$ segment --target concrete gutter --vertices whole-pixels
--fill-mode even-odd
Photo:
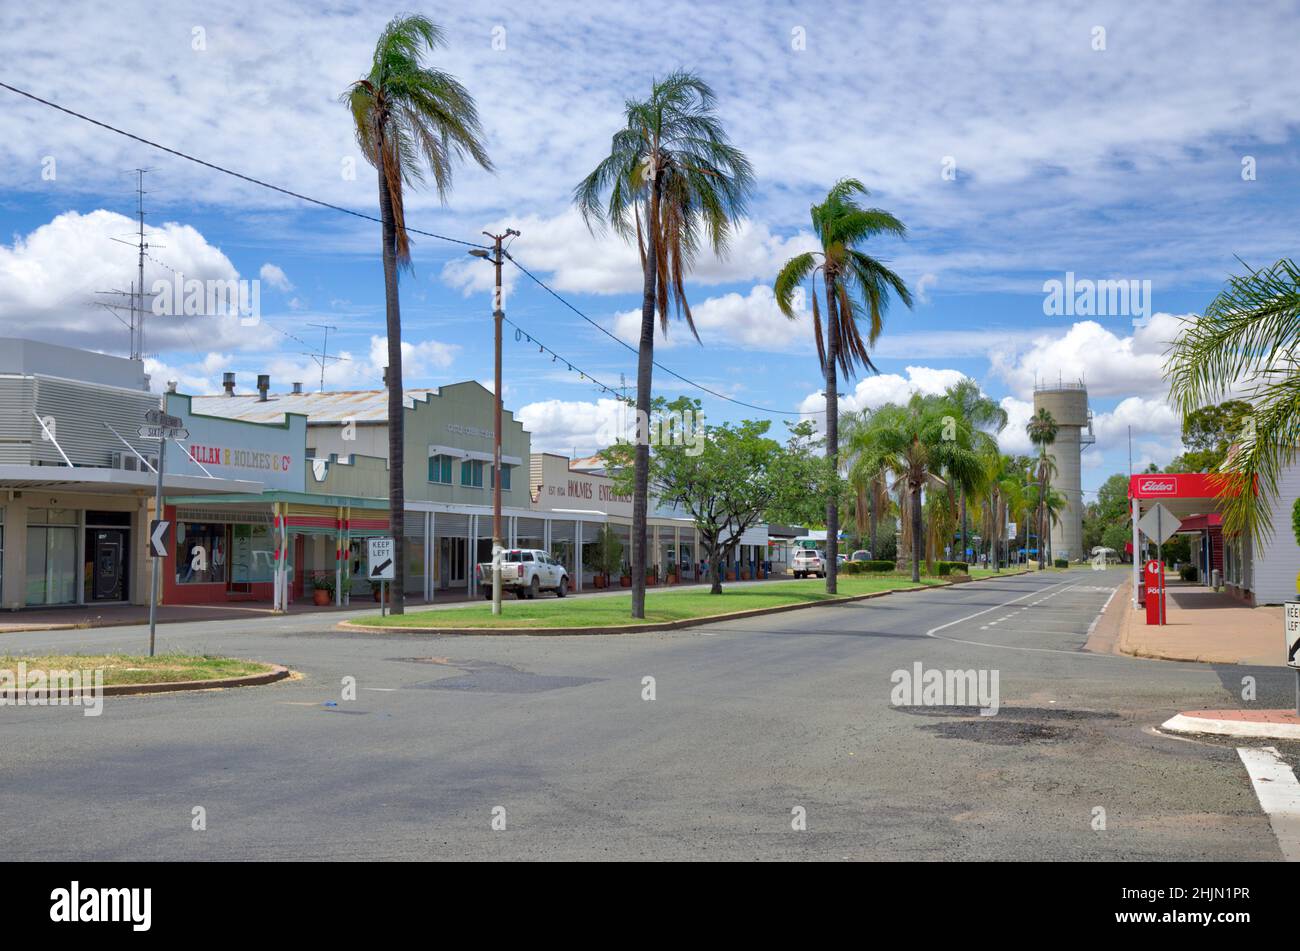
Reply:
[[[859,595],[839,596],[828,599],[662,622],[602,626],[511,628],[478,627],[468,628],[396,626],[367,625],[349,621],[340,622],[336,627],[351,632],[389,634],[393,633],[536,636],[557,635],[597,635],[674,630],[709,624],[773,615],[806,608],[823,607],[857,602],[893,594],[931,590],[970,582],[969,577],[958,581],[947,581],[929,585],[887,590]]]

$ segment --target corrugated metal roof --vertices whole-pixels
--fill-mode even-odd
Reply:
[[[359,423],[386,423],[388,418],[387,390],[375,390],[269,394],[267,401],[262,401],[259,394],[245,394],[193,397],[191,407],[195,413],[224,418],[263,423],[280,423],[287,412],[308,416],[309,423],[338,423],[347,418]],[[404,403],[407,408],[413,407],[417,400],[427,402],[430,396],[438,393],[438,388],[415,388],[404,390]]]

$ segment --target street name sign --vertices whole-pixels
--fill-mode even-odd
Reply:
[[[167,414],[160,410],[149,410],[145,415],[146,422],[155,426],[176,429],[183,428],[183,420],[178,417]]]
[[[1147,537],[1161,546],[1176,534],[1182,521],[1163,505],[1158,503],[1139,520],[1138,527]]]
[[[368,560],[367,577],[373,581],[395,581],[394,543],[392,538],[369,538],[368,543]]]
[[[140,426],[137,433],[142,438],[161,440],[174,439],[187,439],[189,435],[188,430],[182,427],[173,427],[149,424]]]

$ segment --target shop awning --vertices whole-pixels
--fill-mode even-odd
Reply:
[[[150,471],[138,472],[112,468],[22,465],[18,464],[0,464],[0,488],[19,490],[54,490],[135,495],[151,494],[156,486],[156,475]],[[164,472],[163,488],[165,494],[182,493],[189,495],[242,494],[259,494],[263,486],[260,482]]]

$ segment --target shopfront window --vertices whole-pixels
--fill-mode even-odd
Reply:
[[[229,554],[227,542],[227,526],[222,524],[178,522],[176,534],[176,554],[177,582],[183,584],[203,584],[226,583],[228,576]]]
[[[508,465],[501,465],[501,486],[503,491],[510,491],[511,487],[511,471],[513,467]],[[489,485],[495,485],[495,478],[490,466],[489,471],[491,477],[489,481]]]
[[[233,583],[242,584],[273,581],[274,573],[274,546],[272,530],[268,525],[244,525],[231,526],[230,565],[230,578]]]
[[[428,482],[452,485],[452,457],[444,454],[430,456],[428,464]]]
[[[77,512],[73,510],[45,509],[30,509],[27,536],[25,602],[30,605],[75,603],[77,595]]]

